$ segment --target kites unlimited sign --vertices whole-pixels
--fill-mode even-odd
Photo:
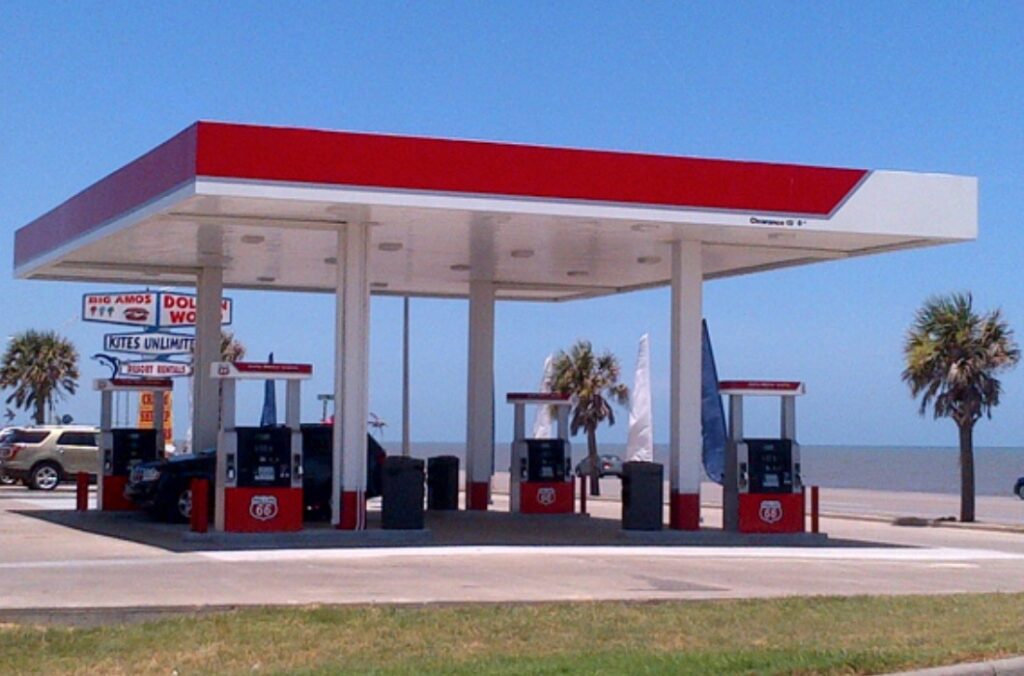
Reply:
[[[83,297],[82,316],[84,321],[109,324],[136,326],[144,330],[137,332],[108,334],[104,336],[104,351],[108,353],[121,353],[137,355],[143,359],[130,360],[107,354],[98,354],[93,357],[109,366],[113,377],[179,377],[193,375],[191,361],[176,361],[169,358],[175,355],[191,355],[195,346],[195,336],[160,329],[195,327],[196,321],[196,295],[183,293],[146,290],[116,293],[99,293],[87,294]],[[222,324],[230,324],[232,317],[232,299],[223,299],[221,309]]]

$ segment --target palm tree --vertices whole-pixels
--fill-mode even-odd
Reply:
[[[221,360],[229,362],[241,361],[244,357],[246,353],[246,349],[244,345],[234,337],[233,333],[222,329],[221,333],[220,350]]]
[[[628,388],[623,384],[618,383],[620,368],[617,358],[608,351],[597,357],[589,341],[579,340],[568,353],[560,351],[555,357],[553,364],[552,391],[572,398],[574,403],[569,431],[574,435],[583,429],[587,436],[589,470],[591,477],[591,495],[600,495],[599,482],[599,468],[596,430],[603,421],[608,420],[610,426],[615,424],[614,412],[609,400],[624,406],[628,400]]]
[[[901,378],[909,384],[913,397],[921,396],[920,414],[924,415],[932,403],[934,418],[951,417],[959,429],[961,484],[961,522],[972,522],[975,518],[975,492],[973,442],[973,427],[982,416],[991,417],[992,409],[999,404],[1001,385],[995,375],[1014,366],[1020,358],[1020,351],[1013,338],[1013,333],[998,309],[983,315],[974,313],[971,294],[954,294],[930,298],[917,312],[914,323],[907,335],[904,348],[906,367]]]
[[[45,424],[47,411],[52,409],[54,401],[62,399],[67,394],[74,394],[77,388],[79,355],[73,344],[53,331],[42,331],[29,330],[11,337],[0,365],[0,388],[14,388],[6,402],[26,411],[31,410],[36,424]]]

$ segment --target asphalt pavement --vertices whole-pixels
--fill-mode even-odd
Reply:
[[[29,612],[40,616],[69,609],[104,608],[133,612],[183,607],[283,604],[489,602],[618,599],[705,599],[802,595],[919,594],[1024,590],[1024,533],[929,527],[903,527],[876,520],[822,518],[829,540],[808,546],[721,546],[710,540],[696,542],[667,531],[659,540],[630,538],[618,529],[619,503],[609,498],[590,502],[590,516],[520,519],[508,515],[506,497],[497,494],[490,514],[430,514],[427,533],[365,547],[354,541],[345,547],[311,538],[280,549],[189,541],[182,526],[153,525],[142,515],[74,514],[74,493],[66,489],[47,495],[15,487],[0,487],[0,616]],[[720,519],[720,509],[704,508],[704,527],[712,534]],[[874,509],[888,509],[886,494],[863,494]]]

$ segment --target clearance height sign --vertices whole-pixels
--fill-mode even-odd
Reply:
[[[138,412],[138,427],[144,429],[152,429],[154,425],[154,397],[157,393],[150,391],[140,392]],[[173,396],[171,391],[162,392],[164,400],[163,425],[166,443],[171,443],[173,439],[173,417],[172,412]]]
[[[83,321],[153,328],[185,328],[194,327],[196,323],[196,295],[186,293],[144,290],[118,293],[100,293],[83,295],[82,316]],[[221,308],[222,324],[230,324],[232,320],[232,300],[224,297]]]

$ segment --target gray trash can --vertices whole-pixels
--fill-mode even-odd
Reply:
[[[663,522],[663,465],[651,462],[627,462],[623,464],[622,485],[622,529],[627,530],[661,530]]]
[[[384,460],[382,483],[382,528],[387,529],[395,529],[412,530],[424,528],[424,460],[399,456],[389,456]]]
[[[432,457],[427,460],[427,507],[431,510],[457,510],[459,493],[459,457],[447,455]]]

